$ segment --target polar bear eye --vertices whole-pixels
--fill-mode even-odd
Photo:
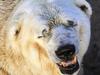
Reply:
[[[40,38],[47,37],[49,33],[47,33],[49,32],[45,29],[42,30],[42,35],[40,36],[37,37]]]
[[[48,36],[48,32],[45,28],[42,32],[42,33],[44,37]]]
[[[74,21],[68,20],[68,23],[69,27],[73,27],[77,25]]]

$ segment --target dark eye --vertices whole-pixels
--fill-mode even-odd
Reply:
[[[40,36],[38,36],[38,38],[42,38],[48,36],[48,31],[45,29],[42,30],[42,35]]]
[[[47,33],[47,30],[45,28],[42,32],[42,33],[44,37]]]
[[[74,21],[68,20],[68,25],[69,27],[73,27],[77,25]]]
[[[44,36],[38,36],[38,38],[42,38]]]

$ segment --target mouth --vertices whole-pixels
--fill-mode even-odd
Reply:
[[[66,74],[72,74],[78,70],[79,68],[79,64],[76,56],[73,56],[73,59],[67,61],[65,60],[60,61],[62,62],[57,63],[58,66],[61,72],[61,73]]]
[[[79,69],[79,65],[76,54],[75,55],[75,50],[76,50],[74,45],[72,45],[68,44],[70,45],[61,46],[57,49],[55,53],[56,53],[57,57],[60,59],[60,62],[56,63],[58,66],[62,74],[72,74],[78,70]]]

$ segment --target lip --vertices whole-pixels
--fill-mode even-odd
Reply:
[[[57,63],[58,66],[62,74],[72,74],[78,70],[79,68],[79,64],[76,56],[73,56],[75,57],[71,60],[66,61],[62,61],[59,63]]]

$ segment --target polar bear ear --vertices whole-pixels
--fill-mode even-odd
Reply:
[[[85,0],[75,0],[76,5],[85,13],[86,13],[86,15],[90,17],[92,14],[92,9],[89,3]]]

